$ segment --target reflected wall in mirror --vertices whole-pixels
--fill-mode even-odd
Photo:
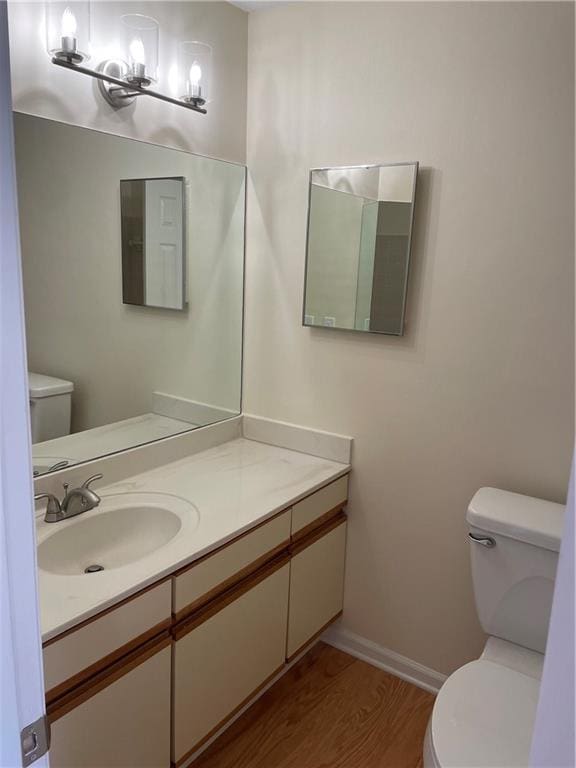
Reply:
[[[122,251],[122,279],[124,303],[153,307],[183,310],[185,305],[185,215],[184,178],[156,178],[120,180]]]
[[[395,335],[403,335],[404,318],[418,163],[401,164],[317,169],[311,170],[303,322],[304,326],[316,326]]]
[[[60,462],[75,463],[109,454],[237,415],[241,409],[241,382],[244,252],[245,168],[234,164],[18,113],[14,115],[27,341],[34,470],[41,475]],[[126,285],[123,279],[121,201],[121,181],[174,179],[172,193],[182,190],[182,269],[172,269],[173,280],[159,281],[164,297],[145,298],[147,304],[170,304],[177,293],[188,300],[182,311],[123,303]],[[177,201],[170,217],[176,220]],[[183,283],[183,291],[178,290],[178,277]]]

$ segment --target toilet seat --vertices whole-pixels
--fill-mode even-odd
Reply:
[[[539,692],[539,680],[491,661],[480,659],[462,667],[449,677],[437,696],[426,736],[425,751],[425,766],[432,768],[513,768],[517,766],[528,766],[532,733]]]

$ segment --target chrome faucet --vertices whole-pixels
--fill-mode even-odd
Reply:
[[[61,503],[56,496],[50,493],[43,493],[35,495],[35,501],[45,498],[48,499],[44,521],[49,523],[62,521],[95,508],[100,502],[100,497],[89,487],[92,482],[103,478],[103,474],[97,474],[87,479],[81,486],[68,491],[68,484],[64,484],[65,495]]]

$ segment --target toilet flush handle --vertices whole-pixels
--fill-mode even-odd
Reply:
[[[472,533],[468,533],[468,537],[474,542],[488,548],[496,547],[496,542],[492,537],[480,536],[476,535]]]

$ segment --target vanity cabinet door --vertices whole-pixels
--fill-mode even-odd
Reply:
[[[342,610],[343,598],[346,533],[346,516],[342,513],[329,523],[302,541],[293,546],[293,555],[291,560],[289,614],[287,648],[288,660],[300,651],[335,619],[339,616]]]
[[[283,667],[285,660],[289,581],[289,564],[286,558],[256,574],[251,581],[216,601],[176,632],[173,653],[174,672],[173,749],[172,759],[176,766],[181,764]]]
[[[170,768],[170,697],[171,659],[170,638],[163,641],[155,644],[105,678],[79,690],[76,696],[63,697],[62,703],[53,705],[49,710],[51,729],[50,768]]]
[[[256,572],[268,562],[277,557],[282,550],[288,550],[290,544],[291,522],[291,510],[286,510],[195,562],[176,575],[174,579],[174,610],[176,622],[195,612],[245,578]]]

